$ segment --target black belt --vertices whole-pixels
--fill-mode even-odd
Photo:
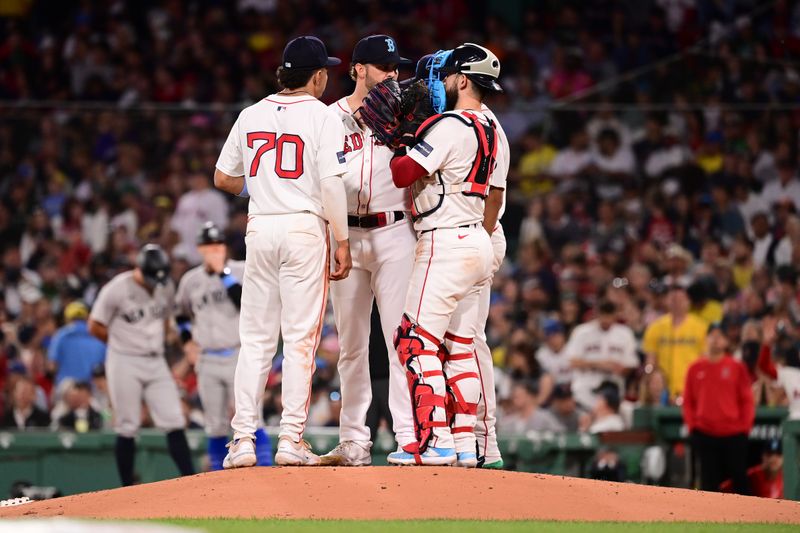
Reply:
[[[372,229],[389,225],[393,223],[404,219],[406,214],[402,211],[395,211],[391,212],[384,212],[365,215],[348,215],[348,226],[364,229]]]
[[[440,228],[433,228],[425,230],[420,231],[419,233],[422,234],[433,231],[439,229],[463,229],[475,227],[481,225],[480,221],[475,223],[459,226],[456,228],[445,228],[447,227]]]

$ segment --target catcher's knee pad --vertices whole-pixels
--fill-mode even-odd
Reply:
[[[447,416],[453,434],[474,432],[474,423],[481,394],[480,389],[480,379],[475,358],[473,338],[461,337],[448,332],[445,336],[446,358],[445,366],[447,373],[447,400],[446,404]]]
[[[416,442],[403,448],[406,452],[418,454],[424,452],[433,433],[433,428],[448,426],[445,411],[445,397],[444,393],[445,383],[442,367],[445,355],[444,347],[435,337],[420,326],[412,322],[408,316],[404,314],[394,337],[394,345],[401,362],[405,368],[413,407]],[[441,409],[437,417],[436,408]]]

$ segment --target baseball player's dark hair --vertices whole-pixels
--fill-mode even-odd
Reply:
[[[488,89],[470,79],[472,83],[470,84],[472,88],[474,94],[482,103],[487,96],[490,92]],[[468,77],[469,80],[469,76]]]
[[[312,69],[289,69],[279,66],[276,72],[277,80],[282,89],[297,89],[305,86],[309,81],[318,68]]]

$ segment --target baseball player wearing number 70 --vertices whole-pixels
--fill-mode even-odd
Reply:
[[[230,412],[233,405],[234,377],[239,348],[239,310],[241,306],[242,284],[245,262],[228,260],[224,232],[212,222],[206,222],[197,237],[197,248],[203,260],[202,264],[186,272],[179,283],[176,298],[178,313],[176,318],[186,356],[195,368],[198,379],[198,388],[205,415],[205,428],[207,436],[207,449],[211,471],[223,469],[230,426]],[[267,466],[271,464],[271,449],[268,436],[260,426],[255,435],[258,445],[256,449],[258,466]]]
[[[243,467],[256,464],[255,435],[259,422],[259,405],[281,334],[283,340],[282,417],[275,463],[279,465],[317,465],[320,459],[303,439],[311,393],[311,380],[322,327],[329,280],[346,279],[352,265],[347,226],[347,199],[341,176],[347,171],[341,142],[345,135],[341,120],[319,100],[327,86],[327,67],[339,64],[340,60],[328,56],[322,40],[304,35],[287,43],[277,75],[283,90],[241,111],[216,163],[215,185],[226,192],[250,197],[246,240],[247,251],[241,300],[240,331],[241,346],[234,379],[235,413],[231,424],[234,434],[224,466]],[[334,269],[330,273],[326,220],[331,226],[336,244]]]
[[[399,55],[394,39],[386,35],[373,35],[360,39],[352,54],[351,76],[356,82],[354,93],[331,104],[330,109],[340,117],[345,129],[344,146],[347,169],[344,179],[347,195],[349,232],[353,257],[353,269],[347,279],[331,283],[331,296],[341,350],[338,365],[341,383],[342,402],[339,445],[321,458],[323,465],[361,466],[371,464],[370,432],[366,424],[366,415],[372,399],[368,356],[372,300],[376,299],[388,353],[393,354],[393,333],[400,318],[411,273],[416,235],[412,228],[407,194],[392,183],[389,165],[394,151],[378,141],[369,129],[356,119],[363,99],[376,84],[388,79],[397,79],[398,64],[410,62]],[[390,373],[389,402],[396,441],[402,446],[414,441],[409,393],[403,368],[398,359],[392,355],[389,362]]]
[[[474,349],[474,339],[478,333],[478,302],[481,289],[491,274],[493,251],[489,234],[484,228],[485,199],[491,195],[493,201],[502,190],[490,191],[490,180],[498,155],[496,126],[481,111],[483,97],[489,92],[501,90],[496,80],[500,70],[499,61],[492,52],[480,46],[468,43],[451,50],[433,54],[429,70],[429,85],[435,110],[440,112],[442,103],[447,111],[426,121],[416,133],[416,141],[406,155],[399,154],[390,162],[394,182],[397,187],[411,187],[415,225],[419,238],[416,248],[415,261],[400,327],[397,331],[395,343],[398,356],[406,368],[413,407],[416,441],[389,455],[388,461],[395,464],[443,465],[455,463],[469,468],[478,464],[474,429],[480,392],[480,383]]]

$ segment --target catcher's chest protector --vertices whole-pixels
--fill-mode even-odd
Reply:
[[[447,195],[459,193],[469,196],[476,196],[484,198],[488,195],[490,177],[495,166],[497,150],[497,137],[496,126],[490,118],[487,125],[479,120],[478,116],[466,110],[459,113],[447,113],[435,115],[422,123],[416,133],[416,138],[420,140],[430,128],[441,120],[449,117],[457,119],[466,127],[472,128],[477,140],[478,148],[469,173],[461,183],[444,183],[441,171],[414,183],[411,188],[412,204],[412,216],[416,219],[427,216],[439,209],[443,203]]]

